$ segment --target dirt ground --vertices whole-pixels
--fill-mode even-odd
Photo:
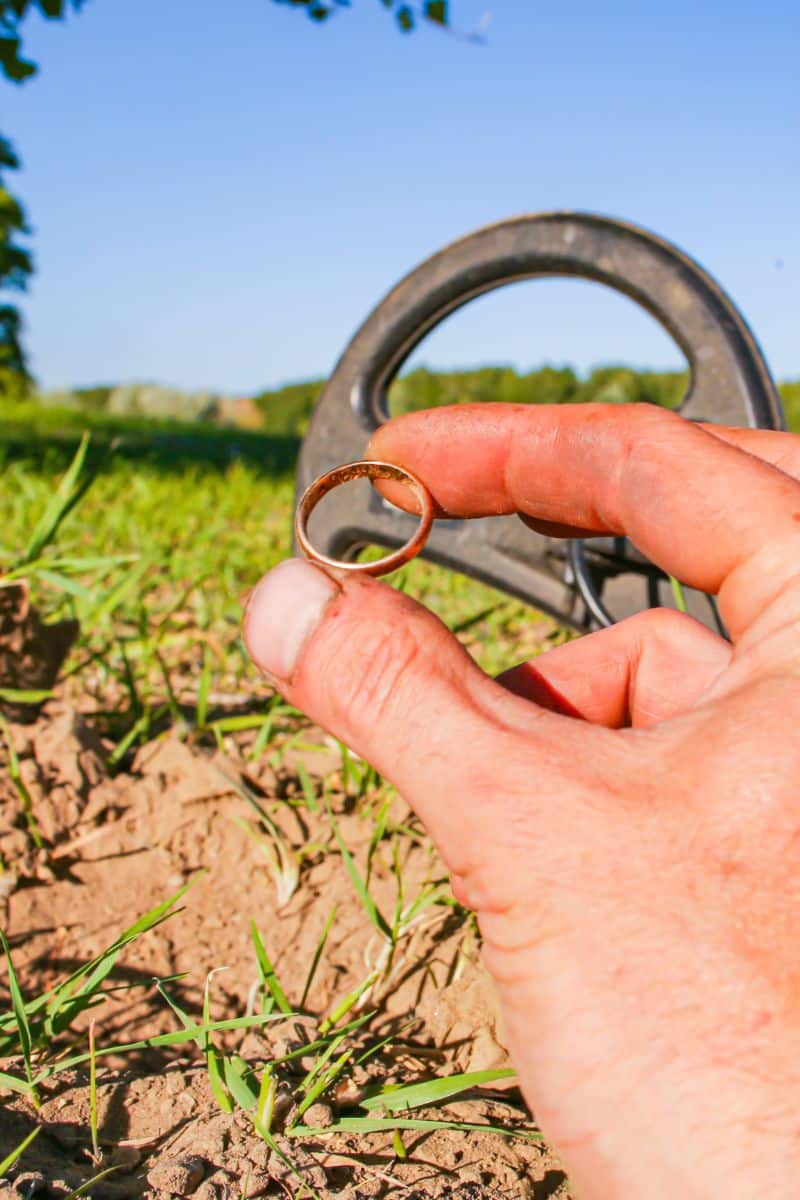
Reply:
[[[74,707],[53,700],[34,723],[9,726],[46,850],[36,850],[20,817],[18,797],[5,779],[0,791],[0,849],[7,867],[1,879],[6,932],[26,995],[36,995],[97,953],[137,917],[193,878],[180,912],[132,946],[112,977],[134,988],[112,992],[97,1013],[96,1045],[114,1045],[175,1029],[175,1017],[151,985],[152,977],[183,976],[171,988],[187,1011],[199,1014],[207,972],[212,976],[212,1019],[251,1011],[257,979],[247,918],[255,919],[287,996],[297,996],[332,907],[336,915],[304,1014],[247,1034],[240,1050],[247,1061],[263,1061],[314,1038],[318,1015],[355,987],[375,964],[379,946],[338,854],[330,851],[331,826],[323,808],[315,815],[290,803],[300,789],[295,762],[302,760],[313,780],[330,780],[336,754],[301,750],[278,771],[246,760],[247,738],[229,755],[189,745],[173,733],[139,750],[127,770],[112,775],[103,742]],[[101,1143],[115,1172],[91,1188],[91,1195],[195,1195],[204,1200],[236,1195],[300,1195],[300,1183],[255,1133],[245,1115],[220,1112],[212,1096],[204,1064],[173,1048],[121,1056],[98,1074]],[[371,1084],[507,1066],[493,990],[463,922],[439,907],[409,935],[389,978],[369,998],[372,1037],[398,1030],[385,1054],[354,1074],[333,1098],[310,1109],[305,1119],[324,1128]],[[491,1198],[567,1196],[564,1177],[545,1147],[492,1134],[437,1130],[407,1138],[407,1159],[398,1158],[388,1134],[358,1134],[285,1142],[285,1152],[320,1195]],[[93,1175],[88,1155],[89,1094],[84,1075],[64,1073],[50,1083],[38,1118],[22,1098],[0,1108],[0,1157],[11,1151],[38,1119],[45,1132],[24,1155],[6,1195],[66,1195]],[[264,850],[236,823],[252,815],[235,784],[250,789],[270,810],[287,843],[304,854],[295,894],[280,907]],[[450,1120],[523,1125],[527,1116],[516,1090],[489,1092],[427,1115]],[[404,838],[403,883],[408,893],[445,876],[422,833]],[[373,826],[340,796],[333,798],[339,828],[355,858],[363,857]],[[391,912],[395,875],[377,855],[371,887],[376,900]],[[392,816],[416,830],[397,799]],[[308,735],[324,744],[321,730]]]
[[[277,768],[248,756],[254,733],[232,735],[216,749],[174,729],[139,749],[119,770],[110,769],[107,743],[68,699],[52,699],[28,722],[12,711],[8,728],[43,846],[37,849],[8,773],[0,775],[0,889],[6,933],[25,995],[35,996],[110,944],[134,919],[192,880],[178,913],[128,947],[112,975],[106,1001],[94,1011],[96,1046],[103,1048],[177,1029],[176,1018],[152,982],[170,976],[169,993],[197,1020],[209,971],[212,1020],[241,1016],[257,1006],[258,977],[249,924],[254,919],[286,995],[296,1007],[323,930],[336,911],[303,1012],[247,1032],[236,1044],[247,1063],[269,1062],[314,1040],[323,1014],[381,965],[381,944],[347,873],[323,802],[312,808],[299,798],[325,792],[345,844],[363,867],[375,829],[375,807],[368,795],[355,803],[339,770],[339,753],[320,730],[304,730],[306,747],[287,751]],[[88,1078],[76,1071],[61,1072],[44,1084],[41,1110],[6,1092],[0,1106],[0,1160],[39,1122],[44,1130],[0,1183],[1,1200],[66,1197],[107,1166],[116,1168],[88,1189],[94,1196],[198,1197],[319,1196],[512,1200],[570,1196],[559,1164],[543,1143],[485,1132],[444,1129],[404,1132],[401,1146],[389,1132],[324,1133],[374,1087],[508,1065],[492,986],[481,966],[473,924],[451,903],[429,905],[402,939],[393,962],[350,1015],[373,1014],[354,1037],[385,1046],[347,1074],[303,1116],[315,1133],[286,1138],[281,1124],[292,1105],[293,1078],[307,1070],[302,1055],[285,1065],[277,1092],[273,1149],[255,1133],[249,1114],[222,1112],[213,1097],[203,1056],[182,1046],[145,1049],[100,1060],[97,1083],[100,1162],[90,1160]],[[405,897],[448,881],[429,843],[400,799],[392,798],[387,827],[401,830],[399,863],[382,840],[374,850],[370,890],[382,912],[394,909],[399,869]],[[524,1129],[532,1121],[513,1085],[486,1088],[413,1116]],[[299,864],[298,878],[279,895],[269,847],[246,830],[253,813],[248,795],[262,805]],[[86,1049],[87,1015],[74,1033],[79,1049]]]

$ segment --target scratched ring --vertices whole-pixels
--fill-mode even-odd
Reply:
[[[305,491],[300,500],[295,519],[295,533],[297,542],[307,557],[313,562],[343,570],[376,576],[380,576],[397,569],[415,557],[423,548],[432,526],[434,507],[430,492],[418,477],[408,470],[389,463],[365,460],[339,466],[318,477]],[[338,486],[363,477],[373,480],[386,479],[405,484],[415,496],[419,507],[419,523],[412,537],[399,548],[375,561],[367,562],[343,561],[327,556],[314,547],[308,535],[308,524],[311,514],[323,497]]]

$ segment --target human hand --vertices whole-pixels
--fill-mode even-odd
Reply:
[[[479,406],[427,411],[393,421],[376,432],[366,454],[408,467],[426,482],[441,512],[463,518],[518,511],[534,527],[553,534],[624,533],[656,563],[691,586],[716,594],[733,646],[682,614],[656,609],[551,651],[495,681],[483,674],[441,622],[408,598],[370,577],[333,577],[303,561],[283,563],[257,586],[247,606],[244,635],[252,657],[292,702],[374,764],[398,788],[425,823],[449,869],[456,896],[478,914],[487,965],[498,985],[512,1053],[526,1098],[564,1161],[580,1200],[794,1196],[800,1177],[800,495],[800,440],[787,435],[699,427],[651,406]],[[406,504],[403,489],[386,484],[385,495]]]

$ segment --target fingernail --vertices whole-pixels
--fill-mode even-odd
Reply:
[[[339,588],[323,571],[302,559],[290,559],[281,563],[262,579],[249,597],[244,618],[244,639],[253,661],[265,673],[280,681],[290,680],[303,647],[320,621],[328,604],[339,592]]]

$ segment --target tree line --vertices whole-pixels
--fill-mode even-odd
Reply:
[[[473,369],[441,371],[421,366],[395,379],[388,392],[387,408],[394,415],[443,405],[492,401],[518,404],[603,402],[608,403],[646,402],[677,409],[688,387],[688,372],[637,370],[625,365],[605,365],[582,375],[570,367],[545,366],[523,373],[510,366],[485,366]],[[150,384],[101,385],[64,392],[41,393],[34,397],[43,406],[118,417],[159,418],[180,421],[213,421],[225,424],[244,423],[274,435],[303,436],[314,406],[326,382],[318,378],[260,391],[254,395],[234,398],[207,391],[187,391]],[[790,426],[800,431],[800,380],[779,385]]]

